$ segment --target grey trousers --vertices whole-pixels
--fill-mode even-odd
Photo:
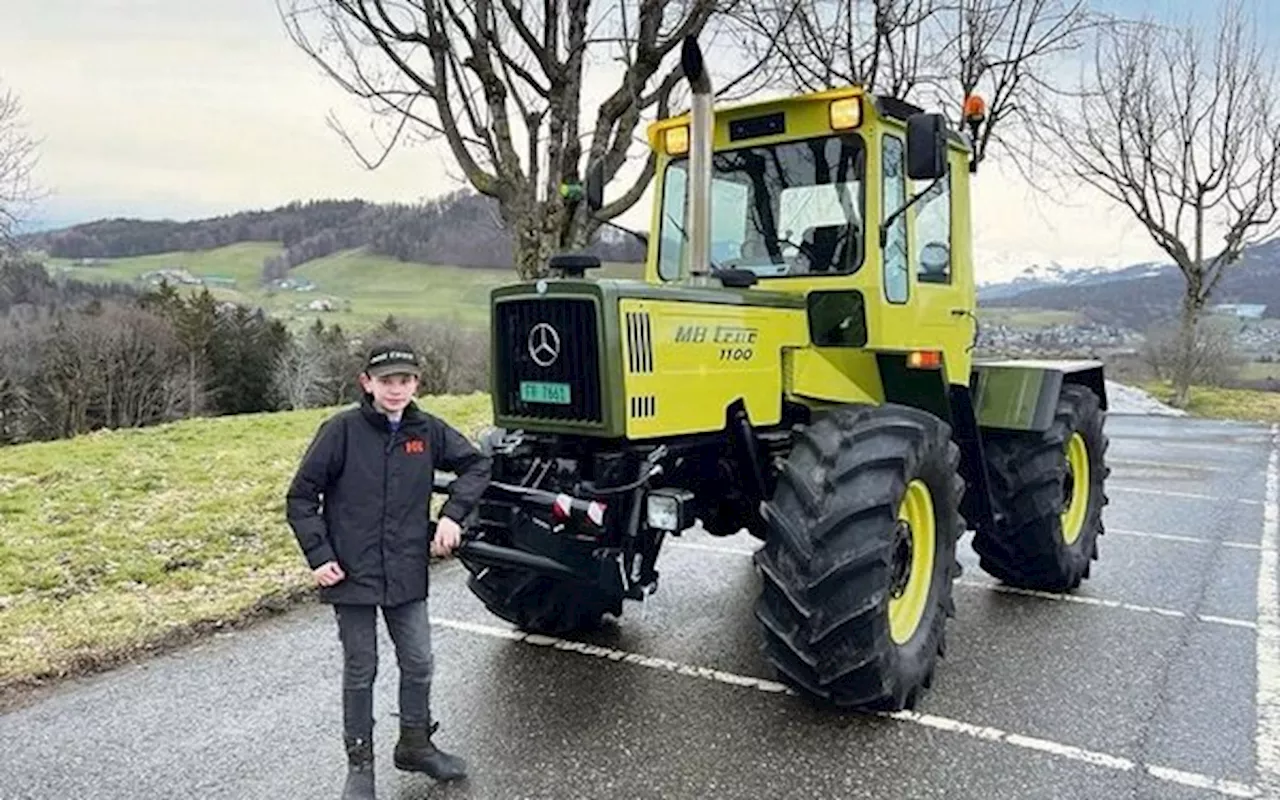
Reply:
[[[335,604],[334,608],[344,657],[343,690],[344,735],[348,739],[372,739],[373,717],[373,687],[378,669],[377,632],[376,623],[379,606]],[[426,600],[393,607],[381,607],[383,618],[395,648],[399,670],[399,711],[402,725],[424,727],[430,723],[430,689],[433,670],[433,659]]]

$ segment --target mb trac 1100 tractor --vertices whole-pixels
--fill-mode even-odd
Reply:
[[[971,529],[982,569],[1011,586],[1063,593],[1086,579],[1103,527],[1106,398],[1100,362],[975,360],[975,286],[969,192],[971,146],[942,116],[853,87],[716,110],[697,43],[688,40],[681,57],[693,94],[690,114],[656,121],[647,133],[657,158],[654,205],[644,280],[595,279],[587,274],[600,260],[577,253],[552,257],[549,278],[496,288],[491,296],[493,426],[480,440],[493,462],[493,482],[470,519],[460,557],[470,571],[469,588],[492,613],[527,631],[561,636],[592,627],[655,590],[663,541],[697,527],[725,537],[746,531],[763,542],[753,558],[762,584],[755,607],[765,657],[781,679],[820,704],[871,710],[911,709],[932,681],[958,576],[957,539]],[[603,194],[599,169],[588,169],[582,200],[598,211]]]

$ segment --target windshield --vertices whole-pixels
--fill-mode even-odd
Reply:
[[[761,277],[851,273],[861,264],[864,237],[863,206],[864,148],[860,136],[848,135],[715,152],[711,196],[711,265],[691,265],[691,271],[731,268],[750,270]],[[687,202],[687,158],[669,163],[664,180],[659,266],[660,275],[667,280],[678,277],[681,260],[688,257],[688,242],[684,232]]]

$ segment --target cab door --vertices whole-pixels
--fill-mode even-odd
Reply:
[[[930,189],[931,180],[910,181],[912,194],[929,190],[910,210],[910,278],[917,297],[917,325],[923,339],[921,346],[943,350],[949,376],[953,382],[967,383],[976,328],[975,307],[967,206],[959,200],[966,196],[968,175],[963,154],[952,152],[949,159],[949,172]]]

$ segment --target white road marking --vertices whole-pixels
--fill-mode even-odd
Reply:
[[[1195,493],[1122,486],[1108,482],[1107,487],[1108,491],[1116,491],[1203,500],[1222,501],[1229,501],[1247,505],[1262,505],[1263,501],[1247,498],[1217,496]]]
[[[1225,444],[1221,445],[1196,443],[1186,443],[1164,440],[1156,440],[1154,444],[1146,444],[1153,440],[1132,438],[1121,435],[1112,437],[1113,445],[1121,442],[1134,443],[1140,443],[1144,450],[1166,447],[1205,450],[1219,452],[1231,451],[1236,452],[1257,452],[1257,447],[1246,444]],[[1266,440],[1256,440],[1256,446],[1266,445]]]
[[[1193,464],[1157,461],[1115,458],[1107,458],[1108,465],[1126,465],[1198,471],[1234,471],[1227,468],[1200,464]]]
[[[1198,544],[1219,545],[1224,547],[1255,551],[1260,549],[1261,545],[1257,543],[1242,542],[1227,540],[1220,540],[1184,535],[1166,534],[1109,527],[1105,528],[1107,535],[1115,534],[1128,537],[1145,538],[1167,541]]]
[[[1115,600],[1086,596],[1031,590],[985,581],[957,580],[955,585],[1048,600],[1101,607],[1113,608],[1174,618],[1190,618],[1203,622],[1255,630],[1257,624],[1253,621],[1208,615],[1190,615],[1183,611],[1129,603]]]
[[[1107,526],[1106,535],[1117,534],[1123,536],[1186,543],[1213,545],[1252,551],[1260,550],[1261,545],[1256,543],[1220,540],[1184,535],[1159,533],[1118,528]],[[680,541],[668,541],[667,544],[683,548],[696,549],[739,555],[751,556],[752,552],[739,549]]]
[[[1033,597],[1040,599],[1100,607],[1112,608],[1173,618],[1191,618],[1201,622],[1254,630],[1257,626],[1254,621],[1210,615],[1190,615],[1182,611],[1094,597],[1021,589],[987,581],[961,580],[954,581],[956,586]],[[668,542],[666,546],[704,551],[740,557],[750,557],[754,553],[742,549],[686,542]]]
[[[1280,544],[1280,426],[1273,424],[1271,430],[1272,442],[1266,476],[1266,496],[1261,554],[1257,579],[1257,607],[1258,633],[1256,638],[1257,688],[1256,702],[1257,724],[1255,747],[1259,787],[1265,797],[1280,797],[1280,590],[1277,586],[1277,548]]]
[[[987,741],[1000,743],[1120,772],[1143,771],[1157,780],[1212,791],[1223,796],[1251,798],[1260,796],[1255,788],[1243,783],[1157,765],[1139,763],[1123,757],[938,716],[909,711],[874,715]],[[775,694],[795,695],[794,690],[776,681],[733,673],[620,650],[542,635],[528,634],[518,630],[432,616],[431,622],[441,627],[478,635],[509,640],[597,657],[603,659]]]

